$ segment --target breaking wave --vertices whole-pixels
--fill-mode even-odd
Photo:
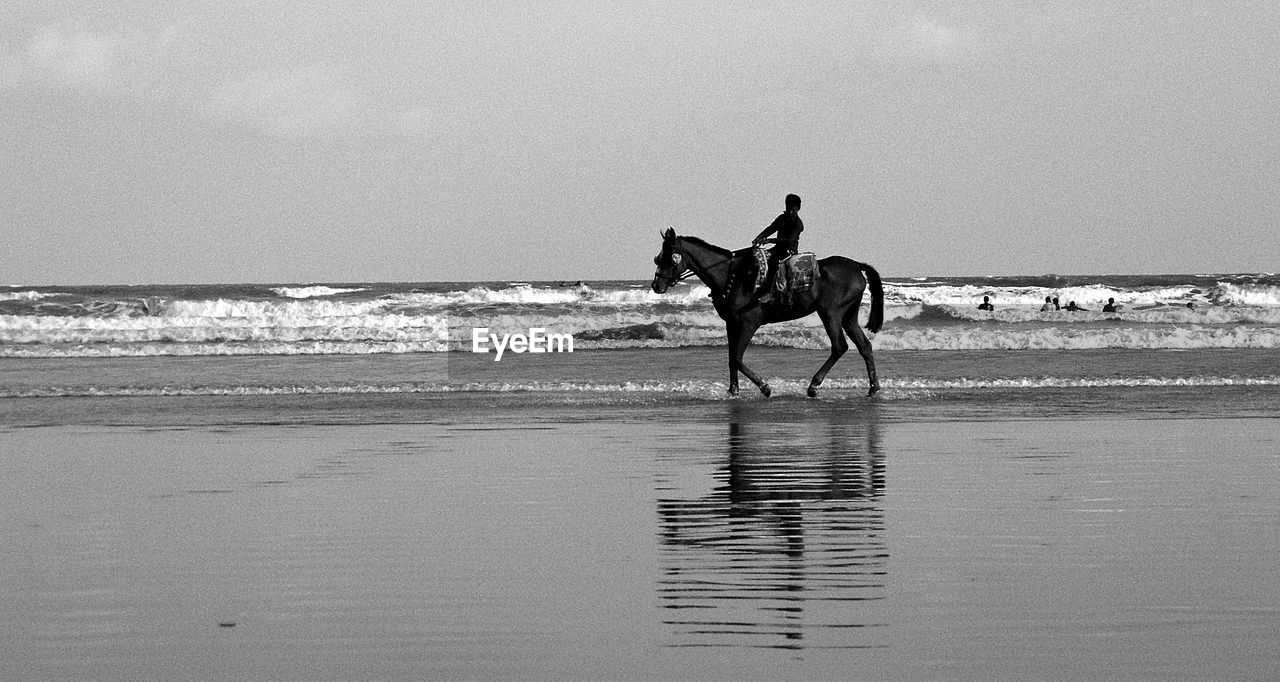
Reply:
[[[724,324],[712,307],[706,286],[685,283],[660,296],[642,282],[512,284],[492,283],[229,285],[133,287],[14,287],[0,293],[0,357],[78,357],[426,353],[469,350],[472,329],[486,327],[496,333],[526,332],[534,328],[574,336],[576,349],[705,346],[725,343]],[[1280,348],[1280,282],[1274,274],[1205,276],[1167,275],[1156,276],[886,279],[885,327],[873,340],[877,350]],[[802,348],[827,348],[829,341],[816,315],[760,328],[752,342],[756,344]],[[1040,310],[1046,297],[1076,302],[1087,311]],[[983,295],[995,302],[994,312],[976,309]],[[1120,304],[1117,313],[1100,312],[1108,298]]]

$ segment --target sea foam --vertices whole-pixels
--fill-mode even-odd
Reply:
[[[0,398],[65,397],[148,397],[286,395],[493,393],[547,393],[680,395],[706,400],[732,400],[721,381],[708,380],[595,382],[573,381],[526,381],[449,382],[420,382],[325,384],[139,386],[45,386],[1,392]],[[1256,386],[1280,386],[1280,375],[1241,377],[1197,375],[1184,377],[1108,377],[924,378],[909,376],[881,379],[881,387],[887,398],[895,391],[938,391],[992,389],[1017,389],[1024,390],[1082,388]],[[822,387],[827,391],[865,391],[867,384],[863,379],[831,378]],[[802,394],[807,387],[807,381],[775,379],[770,383],[779,393]]]
[[[725,324],[712,305],[708,286],[686,281],[659,296],[645,282],[614,282],[586,285],[449,283],[285,286],[225,285],[154,287],[21,287],[0,294],[0,357],[250,354],[351,354],[468,351],[471,329],[485,327],[498,334],[542,327],[550,333],[574,335],[576,350],[724,345]],[[877,350],[1102,349],[1280,348],[1280,286],[1272,275],[1186,276],[1162,275],[1085,278],[981,278],[885,279],[884,328],[871,338]],[[830,342],[816,314],[798,320],[767,325],[756,331],[752,344],[826,350]],[[1039,310],[1046,295],[1083,304],[1089,311]],[[1118,313],[1101,313],[1101,303],[1111,297],[1121,304]],[[992,297],[995,311],[977,310],[982,295]],[[858,319],[865,326],[871,302],[865,295]]]

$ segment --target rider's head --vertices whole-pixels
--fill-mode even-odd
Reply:
[[[801,200],[799,196],[794,194],[788,194],[785,199],[785,209],[789,211],[794,210],[798,211],[801,206]]]

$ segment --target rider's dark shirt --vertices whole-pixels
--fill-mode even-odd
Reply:
[[[784,250],[794,252],[798,251],[798,239],[804,228],[802,221],[797,213],[784,212],[778,216],[764,233],[766,235],[777,231],[776,250]]]

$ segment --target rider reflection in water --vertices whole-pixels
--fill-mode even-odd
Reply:
[[[785,198],[785,211],[781,214],[753,240],[752,245],[760,245],[772,241],[774,245],[770,252],[769,263],[770,274],[763,289],[766,294],[759,299],[762,303],[769,301],[776,276],[778,262],[799,251],[798,244],[799,235],[805,227],[798,214],[802,202],[798,195],[788,194]],[[768,236],[775,233],[779,236],[769,241]]]

